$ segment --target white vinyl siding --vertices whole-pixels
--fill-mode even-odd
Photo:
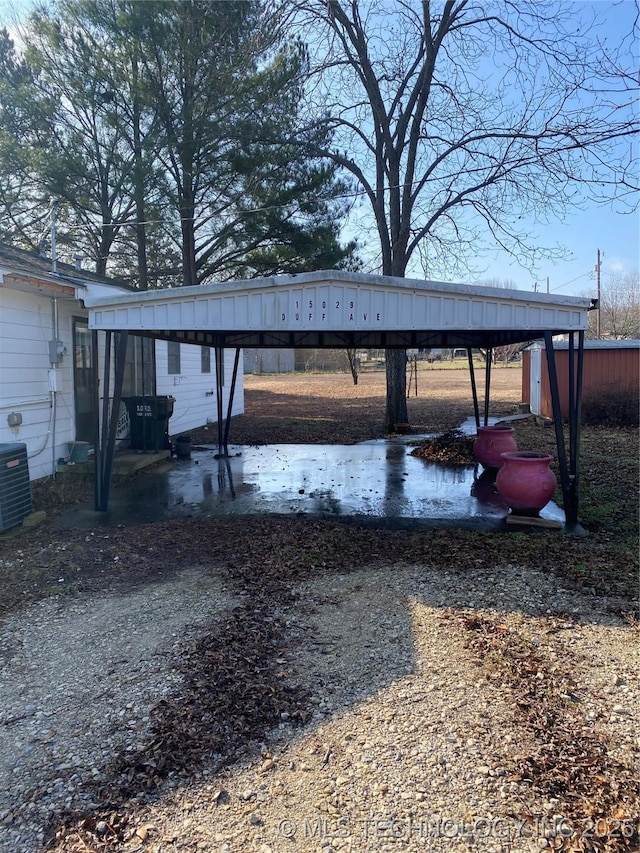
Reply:
[[[170,375],[163,370],[163,365],[167,365],[167,341],[156,341],[156,362],[157,366],[156,387],[158,395],[172,395],[175,399],[174,412],[169,422],[169,433],[173,436],[204,425],[210,422],[217,422],[216,383],[215,371],[208,374],[201,372],[201,347],[197,345],[181,344],[181,373],[177,375]],[[227,414],[228,398],[232,378],[235,350],[224,350],[223,415]],[[242,378],[242,354],[238,370],[232,415],[242,414],[244,408],[244,402]]]
[[[67,350],[56,370],[57,385],[55,423],[53,418],[52,397],[49,385],[49,342],[53,337],[52,300],[47,296],[37,293],[29,293],[0,286],[0,443],[26,443],[30,476],[31,480],[53,475],[54,460],[68,456],[68,442],[75,439],[75,423],[72,372],[72,316],[78,313],[78,303],[74,300],[58,299],[58,336]],[[12,411],[22,415],[22,424],[13,430],[8,424],[7,417]],[[51,441],[55,440],[55,454]]]
[[[34,289],[24,290],[3,283],[3,274],[7,271],[0,267],[0,443],[23,443],[27,445],[30,479],[52,476],[57,459],[69,459],[69,443],[76,439],[73,376],[73,350],[72,331],[73,317],[87,317],[82,300],[60,296],[56,299],[59,326],[58,335],[66,351],[56,370],[57,385],[55,417],[49,385],[49,341],[54,338],[53,321],[54,297]],[[167,342],[158,342],[153,372],[158,378],[156,394],[174,396],[176,414],[168,426],[173,434],[200,426],[216,418],[215,374],[201,374],[201,351],[199,346],[182,345],[180,373],[168,375]],[[105,334],[98,333],[100,401],[102,407]],[[233,415],[243,412],[242,370],[240,365]],[[225,386],[230,387],[234,351],[228,350],[225,355]],[[123,403],[119,412],[125,415],[119,448],[128,448],[126,409]],[[8,426],[7,417],[12,411],[22,416],[22,424],[14,429]],[[86,288],[96,295],[118,292],[113,288],[90,285]],[[111,371],[108,394],[113,395],[115,347],[111,354]],[[55,453],[51,442],[55,440]],[[226,416],[227,396],[224,411]]]

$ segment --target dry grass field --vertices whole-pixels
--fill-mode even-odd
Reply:
[[[361,372],[357,386],[347,373],[246,375],[244,379],[245,399],[245,414],[233,420],[230,431],[230,441],[240,444],[309,443],[353,443],[383,436],[386,389],[385,372]],[[437,432],[456,427],[467,417],[473,416],[472,394],[468,370],[436,369],[420,361],[417,380],[417,395],[414,381],[409,389],[408,406],[410,424],[416,433]],[[517,367],[498,367],[492,370],[490,415],[503,416],[514,414],[521,399],[521,370]],[[196,441],[212,440],[216,427],[191,433]],[[476,379],[481,403],[483,398],[483,370],[478,370]]]

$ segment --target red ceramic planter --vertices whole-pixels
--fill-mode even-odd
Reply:
[[[496,476],[496,486],[502,498],[515,514],[532,516],[537,514],[551,500],[556,488],[556,477],[549,467],[554,458],[542,453],[527,451],[514,451],[502,453],[503,465]]]
[[[473,447],[475,458],[486,468],[500,469],[503,463],[501,456],[503,452],[517,451],[517,444],[513,435],[513,428],[506,426],[484,426],[477,429],[478,434]]]

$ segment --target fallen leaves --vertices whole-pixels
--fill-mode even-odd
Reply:
[[[449,610],[446,618],[456,619],[469,634],[469,647],[474,651],[490,678],[497,678],[513,692],[513,704],[519,723],[534,735],[536,748],[520,760],[511,775],[512,780],[528,781],[544,799],[553,798],[561,803],[556,809],[571,830],[550,836],[551,849],[592,853],[637,850],[640,839],[640,781],[632,768],[622,765],[610,756],[608,747],[595,733],[585,731],[577,707],[580,697],[572,693],[570,703],[566,698],[567,684],[573,685],[571,655],[565,648],[557,658],[563,661],[563,667],[554,662],[535,644],[499,623],[476,614]],[[599,832],[588,821],[605,821],[611,831]],[[529,815],[533,821],[549,821],[554,815]],[[625,831],[618,831],[623,824]]]
[[[244,603],[181,650],[175,664],[183,679],[179,689],[153,706],[151,735],[139,751],[116,758],[103,775],[106,781],[94,794],[100,806],[92,815],[57,815],[52,841],[60,851],[97,853],[148,846],[155,840],[151,825],[135,826],[137,803],[157,790],[169,776],[187,779],[204,765],[215,771],[256,746],[265,730],[283,721],[302,726],[313,717],[305,693],[286,687],[286,662],[294,651],[277,614],[280,606],[292,600],[294,584],[317,573],[347,573],[368,566],[414,563],[434,572],[455,572],[463,583],[466,568],[510,564],[539,569],[592,590],[634,598],[637,592],[637,430],[583,430],[583,472],[586,510],[593,508],[595,521],[587,539],[545,533],[483,533],[453,530],[387,530],[309,518],[184,519],[166,523],[103,531],[35,529],[22,538],[19,552],[12,543],[0,546],[0,580],[3,585],[2,613],[49,594],[90,594],[106,588],[128,590],[195,565],[224,576],[243,597]],[[468,614],[463,623],[480,670],[512,689],[514,712],[539,743],[536,750],[523,757],[511,778],[531,781],[542,793],[556,792],[573,815],[638,815],[638,785],[627,768],[616,766],[597,737],[579,730],[572,710],[581,700],[567,673],[554,670],[542,652],[503,625]],[[244,443],[321,442],[347,443],[381,436],[383,397],[372,395],[364,380],[351,399],[343,386],[340,394],[308,396],[310,376],[297,389],[287,377],[277,377],[283,394],[260,390],[247,396],[249,414],[233,421],[230,439]],[[423,398],[409,400],[413,426],[430,431],[449,428],[470,413],[469,399],[429,389]],[[553,432],[525,421],[516,423],[518,446],[555,453]],[[460,452],[460,464],[469,464],[471,439],[462,440],[451,432],[434,451],[449,465]],[[612,842],[560,839],[566,850],[594,851],[623,849]],[[40,496],[55,512],[78,499],[81,491],[65,494],[48,487]],[[639,842],[636,835],[620,843],[629,850]],[[330,762],[331,755],[323,747],[317,760]],[[213,801],[223,803],[228,795],[220,788]],[[265,776],[273,770],[266,757],[262,766]],[[603,498],[613,507],[604,514]],[[90,483],[83,499],[91,500]],[[66,578],[64,591],[56,581]]]
[[[256,746],[267,731],[286,719],[290,726],[301,725],[311,717],[308,694],[278,677],[291,652],[284,624],[275,614],[279,597],[289,598],[290,592],[276,575],[277,559],[273,565],[274,583],[270,583],[270,569],[256,563],[250,568],[244,561],[240,572],[235,564],[229,568],[245,595],[244,602],[180,647],[175,666],[182,679],[175,693],[158,701],[150,711],[151,724],[148,739],[139,749],[118,755],[104,771],[105,782],[97,786],[93,799],[99,803],[112,803],[126,810],[132,822],[138,805],[152,795],[167,778],[188,780],[204,766],[219,771]],[[75,843],[84,844],[88,850],[115,850],[133,839],[144,843],[152,830],[149,825],[137,826],[132,834],[127,820],[108,816],[101,810],[90,818],[71,814],[61,817],[62,825],[54,833],[60,850],[76,853]],[[259,772],[264,776],[275,769],[275,760],[271,754],[263,754]],[[97,830],[97,818],[109,828],[100,835]]]

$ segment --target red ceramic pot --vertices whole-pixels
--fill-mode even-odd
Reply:
[[[536,516],[553,496],[557,483],[555,475],[549,466],[553,459],[550,455],[529,451],[515,451],[502,453],[503,465],[496,476],[496,486],[505,503],[509,506],[514,514]]]
[[[486,468],[500,469],[503,462],[500,454],[517,450],[517,444],[513,435],[513,428],[506,426],[484,426],[477,429],[478,434],[473,447],[475,458]]]

